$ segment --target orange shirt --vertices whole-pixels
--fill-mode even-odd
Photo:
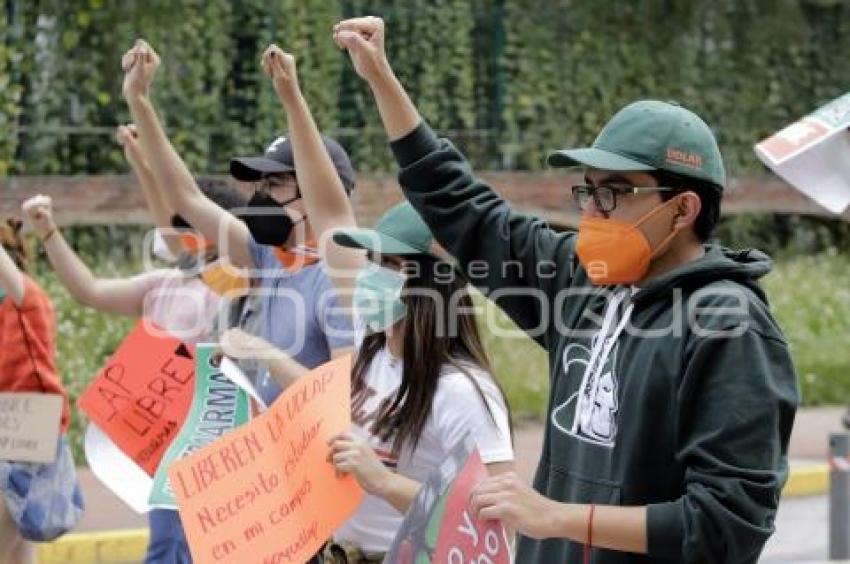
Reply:
[[[70,408],[67,394],[61,383],[56,365],[56,318],[50,298],[32,279],[24,275],[24,295],[22,304],[18,307],[10,296],[6,296],[0,303],[0,392],[36,392],[60,394],[65,398],[61,423],[63,433],[67,430],[70,419]]]

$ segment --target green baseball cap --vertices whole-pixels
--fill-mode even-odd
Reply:
[[[408,256],[413,255],[433,255],[432,249],[434,239],[426,223],[410,204],[405,202],[397,205],[386,212],[379,220],[374,229],[343,229],[334,233],[333,238],[334,242],[342,246],[365,249],[383,254]]]
[[[726,174],[721,154],[714,135],[709,127],[699,116],[674,102],[646,100],[632,103],[618,111],[608,122],[599,134],[591,147],[558,150],[548,156],[548,165],[555,167],[572,167],[583,166],[602,170],[627,171],[648,171],[661,170],[714,183],[722,188],[726,182]]]

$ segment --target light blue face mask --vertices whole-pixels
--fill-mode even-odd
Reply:
[[[0,289],[0,302],[2,302],[5,297],[6,293],[4,289],[1,286]]]
[[[361,269],[355,281],[355,287],[352,299],[355,312],[371,331],[376,332],[384,331],[405,316],[407,310],[400,297],[406,280],[405,275],[388,268],[369,264],[366,268]]]

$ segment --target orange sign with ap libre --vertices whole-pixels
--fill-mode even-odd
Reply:
[[[194,390],[195,363],[193,348],[159,330],[153,334],[147,330],[151,323],[142,319],[135,327],[78,400],[78,406],[118,447],[150,475],[154,475],[164,453],[181,428],[189,410]]]

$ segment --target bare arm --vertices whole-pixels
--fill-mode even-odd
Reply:
[[[26,201],[23,205],[23,210],[42,239],[46,238],[44,245],[48,258],[58,278],[76,301],[86,306],[110,313],[138,317],[142,315],[144,300],[144,289],[131,279],[105,279],[96,277],[67,243],[52,218],[52,199],[41,194]]]
[[[406,513],[412,504],[421,487],[421,483],[393,472],[390,472],[387,479],[383,480],[383,485],[377,494],[401,513]],[[499,462],[486,465],[489,475],[494,476],[514,470],[514,466],[513,462]]]
[[[152,171],[143,154],[138,138],[138,134],[134,125],[119,126],[115,137],[122,146],[126,158],[139,181],[148,208],[153,218],[155,226],[159,229],[164,241],[173,257],[177,257],[182,252],[178,236],[172,232],[171,218],[173,213],[166,200],[165,192],[157,183]]]
[[[10,300],[11,298],[18,307],[23,302],[24,294],[24,280],[22,274],[13,260],[8,254],[3,246],[0,244],[0,286]]]
[[[593,547],[643,554],[647,554],[647,511],[645,506],[626,507],[602,505],[594,506],[591,524],[591,505],[558,502],[547,498],[535,491],[513,472],[485,479],[472,494],[472,505],[477,514],[484,519],[499,519],[504,525],[532,538],[565,538],[581,543],[592,541]],[[590,532],[593,539],[588,538]]]
[[[283,391],[299,378],[310,371],[290,356],[262,338],[248,333],[240,328],[228,329],[221,337],[220,345],[224,354],[235,359],[255,359],[268,369],[270,374]]]
[[[125,54],[122,63],[125,73],[123,92],[139,134],[139,142],[157,184],[162,187],[167,187],[166,196],[169,205],[208,240],[215,241],[223,253],[226,249],[229,260],[238,267],[254,267],[250,251],[251,235],[244,223],[206,198],[198,187],[192,175],[168,139],[157,116],[149,95],[149,91],[160,58],[146,42],[139,40],[133,48]]]
[[[416,108],[390,66],[386,57],[384,46],[384,21],[372,16],[345,20],[334,26],[334,39],[340,48],[347,49],[358,74],[367,81],[375,98],[378,109],[390,141],[401,139],[414,130],[422,120]]]
[[[300,188],[313,229],[322,241],[321,248],[324,259],[331,268],[331,279],[337,288],[350,288],[354,277],[338,275],[358,269],[363,259],[362,253],[337,246],[328,238],[333,228],[356,226],[353,211],[341,181],[328,154],[314,120],[298,86],[294,58],[273,45],[264,52],[262,64],[264,70],[273,80],[276,91],[289,116],[290,135]],[[278,385],[285,389],[309,370],[290,356],[262,338],[247,333],[240,329],[231,329],[222,336],[222,348],[229,357],[255,359],[265,366]],[[334,359],[351,352],[350,347],[330,351]],[[341,292],[343,307],[350,303],[350,292]]]
[[[413,503],[421,487],[421,483],[389,470],[387,475],[379,489],[374,494],[381,498],[402,514],[405,514]]]
[[[334,243],[329,237],[334,229],[357,227],[352,206],[325,146],[307,103],[303,96],[298,83],[295,59],[292,55],[284,52],[277,45],[270,45],[263,56],[263,68],[266,74],[272,78],[276,92],[287,114],[290,127],[290,136],[300,189],[312,227],[321,242],[320,248],[324,259],[328,266],[331,280],[339,292],[338,296],[343,309],[349,310],[355,272],[362,266],[365,257],[362,251],[342,247]]]

